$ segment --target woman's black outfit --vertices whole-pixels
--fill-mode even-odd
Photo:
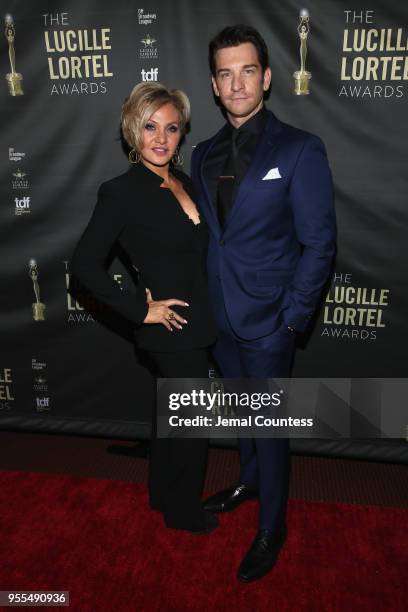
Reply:
[[[207,296],[206,257],[208,231],[203,220],[197,226],[191,221],[170,189],[159,187],[164,180],[141,163],[131,167],[128,172],[102,184],[98,193],[98,200],[91,219],[76,248],[70,264],[71,272],[98,298],[135,324],[135,338],[138,346],[146,351],[153,375],[161,377],[208,377],[207,349],[215,340],[215,329]],[[153,430],[149,480],[150,502],[152,508],[163,510],[167,526],[205,531],[207,517],[202,509],[200,500],[205,472],[208,440],[202,439],[158,439],[155,434],[155,415],[153,415]],[[142,325],[148,311],[145,288],[150,288],[154,301],[175,298],[188,302],[189,307],[170,307],[189,321],[181,330],[168,331],[162,324]],[[121,289],[106,271],[105,262],[114,242],[119,242],[138,271],[140,281],[135,294]],[[178,170],[172,170],[173,175],[183,183],[184,189],[194,202],[191,179]]]

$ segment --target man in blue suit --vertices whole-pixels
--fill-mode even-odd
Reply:
[[[192,159],[192,174],[200,208],[210,228],[208,263],[210,294],[219,333],[214,356],[223,376],[227,378],[283,378],[289,376],[297,334],[305,331],[315,311],[330,272],[335,249],[335,219],[332,180],[324,146],[318,137],[283,123],[264,107],[264,94],[270,89],[271,77],[266,44],[258,32],[250,26],[239,25],[225,28],[210,42],[209,57],[213,89],[227,117],[227,123],[216,135],[196,147]],[[258,532],[238,571],[238,579],[248,582],[262,577],[273,568],[286,537],[286,513],[289,479],[289,440],[280,438],[270,439],[240,439],[240,479],[237,485],[214,495],[204,503],[206,509],[218,512],[231,511],[248,499],[258,498],[260,507]]]

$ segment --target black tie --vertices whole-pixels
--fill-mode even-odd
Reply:
[[[237,144],[239,133],[238,129],[232,129],[231,143],[231,147],[221,176],[219,177],[217,189],[217,212],[219,221],[221,228],[224,228],[227,217],[232,207],[233,201],[233,195],[235,183],[237,167]]]

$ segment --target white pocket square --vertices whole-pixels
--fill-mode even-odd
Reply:
[[[276,167],[271,169],[267,172],[267,173],[262,179],[263,181],[268,180],[277,179],[282,178],[278,167]]]

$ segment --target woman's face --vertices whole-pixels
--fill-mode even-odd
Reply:
[[[142,160],[146,165],[161,166],[167,165],[170,161],[174,154],[181,138],[180,125],[180,116],[178,111],[170,102],[161,107],[150,117],[145,126],[143,132],[143,141],[140,153]]]

